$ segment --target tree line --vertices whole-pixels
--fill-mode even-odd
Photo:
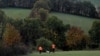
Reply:
[[[86,1],[72,0],[0,0],[0,7],[12,7],[25,8],[32,8],[35,4],[35,2],[39,1],[41,1],[37,3],[42,4],[41,6],[46,6],[46,8],[48,4],[48,9],[51,11],[59,12],[72,14],[84,16],[96,18],[100,18],[99,16],[99,12],[96,10],[99,9],[95,7],[94,4],[93,5],[90,1]]]
[[[97,10],[96,12],[96,7],[89,1],[79,1],[75,0],[77,1],[73,0],[51,0],[51,3],[54,5],[50,6],[53,8],[50,8],[54,11],[60,12],[73,14],[78,15],[86,16],[91,17],[98,17]]]
[[[0,0],[0,7],[4,7],[3,8],[8,7],[12,7],[25,8],[32,8],[33,4],[36,0]]]

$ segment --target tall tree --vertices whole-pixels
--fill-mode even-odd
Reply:
[[[62,49],[66,46],[64,45],[65,43],[65,31],[67,31],[70,26],[69,25],[67,26],[64,25],[63,22],[56,17],[54,16],[51,17],[47,20],[46,25],[50,32],[52,33],[51,36],[48,36],[52,38],[50,39],[54,39],[55,40],[51,40],[57,45],[58,48]],[[52,35],[53,35],[54,36],[52,36]]]
[[[42,7],[40,10],[39,8],[39,16],[41,21],[46,21],[48,17],[48,10],[43,9]]]
[[[6,16],[4,12],[1,10],[0,11],[0,39],[1,39],[4,31],[5,23]]]
[[[1,10],[0,11],[0,23],[3,22],[4,22],[5,17],[5,13]]]
[[[89,33],[91,37],[93,42],[96,44],[100,45],[100,21],[95,21],[92,26],[89,32]]]
[[[75,27],[71,27],[67,33],[66,36],[67,34],[67,40],[66,38],[67,45],[69,48],[74,49],[81,49],[86,47],[86,36],[83,31],[79,28]]]
[[[36,1],[31,12],[29,16],[31,18],[37,17],[39,14],[39,10],[42,8],[49,11],[50,9],[50,7],[48,3],[44,0],[38,0],[40,1]]]
[[[21,39],[20,32],[19,34],[18,30],[15,29],[15,27],[8,23],[7,22],[5,31],[3,35],[3,40],[4,44],[8,46],[12,46],[20,43]]]
[[[100,7],[97,8],[98,16],[100,19]]]
[[[34,45],[36,45],[36,39],[40,38],[41,36],[41,32],[42,34],[41,29],[41,25],[40,20],[36,19],[32,19],[26,18],[28,19],[24,19],[24,22],[22,26],[20,31],[22,36],[22,40],[25,44],[29,45],[27,44],[32,43]]]

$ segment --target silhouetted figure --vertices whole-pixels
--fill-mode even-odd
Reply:
[[[55,44],[52,44],[52,51],[54,54],[55,50]]]
[[[43,49],[40,45],[38,48],[39,53],[41,54]]]

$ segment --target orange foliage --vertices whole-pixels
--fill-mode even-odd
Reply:
[[[84,39],[86,39],[83,31],[79,28],[75,27],[71,27],[69,31],[67,33],[67,45],[72,48],[73,47],[77,46],[78,42],[79,43]]]
[[[10,46],[20,43],[21,37],[18,31],[19,30],[14,29],[16,28],[10,24],[6,24],[6,28],[4,33],[3,36],[3,41],[5,45]]]

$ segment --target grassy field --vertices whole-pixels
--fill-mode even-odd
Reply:
[[[20,18],[24,18],[29,16],[29,13],[32,11],[30,9],[26,9],[16,8],[1,8],[1,10],[3,10],[6,14],[6,15],[15,19],[18,18],[16,19]]]
[[[87,34],[88,32],[91,27],[93,22],[99,20],[95,18],[94,20],[94,18],[90,18],[79,16],[67,14],[61,13],[53,12],[49,14],[51,15],[49,16],[54,16],[52,15],[56,16],[64,22],[64,24],[70,24],[72,26],[82,27],[80,28],[85,31]],[[27,17],[28,17],[28,16],[31,11],[30,9],[26,9],[14,8],[5,8],[1,9],[6,13],[6,15],[15,19],[18,18],[16,19],[21,19]]]
[[[68,51],[64,52],[60,52],[52,53],[48,54],[50,53],[44,53],[40,54],[37,52],[33,52],[32,54],[24,55],[27,56],[100,56],[100,51]]]

